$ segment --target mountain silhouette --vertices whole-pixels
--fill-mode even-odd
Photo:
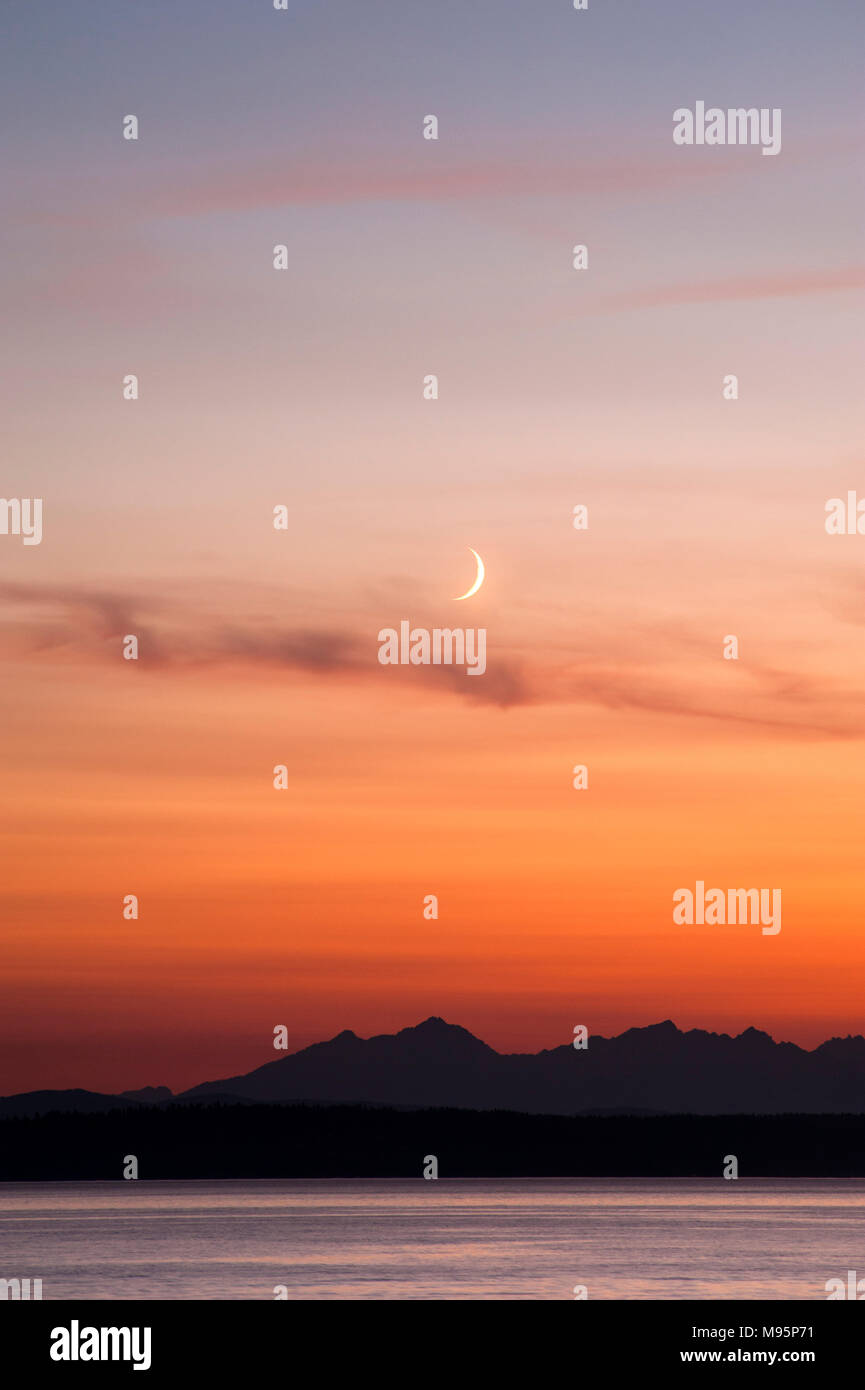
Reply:
[[[153,1103],[169,1099],[173,1096],[169,1087],[161,1086],[156,1087],[148,1086],[135,1090],[127,1090],[120,1093],[122,1097],[130,1100]]]
[[[616,1037],[591,1036],[585,1051],[568,1044],[534,1054],[500,1054],[462,1028],[434,1017],[399,1032],[362,1039],[348,1029],[333,1038],[269,1062],[247,1074],[205,1083],[185,1091],[180,1099],[205,1099],[217,1093],[263,1102],[363,1103],[414,1108],[444,1106],[482,1110],[504,1109],[533,1114],[622,1113],[859,1113],[865,1111],[865,1038],[834,1038],[809,1052],[792,1043],[778,1042],[752,1026],[736,1037],[699,1030],[682,1031],[671,1021],[629,1030]]]
[[[296,1103],[383,1106],[406,1110],[436,1107],[555,1115],[746,1114],[865,1114],[865,1037],[830,1038],[811,1052],[750,1027],[736,1037],[699,1030],[682,1031],[671,1021],[628,1030],[615,1037],[591,1036],[585,1051],[569,1043],[534,1054],[501,1054],[463,1028],[433,1016],[418,1025],[364,1039],[349,1030],[288,1055],[282,1055],[248,1073],[203,1083],[175,1096],[165,1087],[145,1087],[112,1096],[82,1090],[30,1092],[0,1100],[0,1117],[35,1115],[56,1111],[92,1113],[120,1107],[154,1109],[195,1102]]]
[[[0,1118],[13,1117],[31,1117],[58,1112],[73,1112],[79,1114],[98,1114],[122,1106],[131,1107],[139,1103],[133,1100],[114,1095],[91,1092],[83,1089],[43,1090],[23,1093],[0,1099]]]

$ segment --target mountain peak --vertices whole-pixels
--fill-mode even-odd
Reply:
[[[431,1016],[416,1025],[409,1026],[401,1030],[396,1036],[408,1035],[425,1036],[432,1038],[454,1038],[470,1039],[475,1043],[486,1046],[471,1033],[460,1025],[451,1024],[438,1016]]]
[[[172,1099],[173,1094],[170,1088],[163,1086],[146,1086],[141,1088],[123,1091],[119,1094],[124,1098],[146,1102],[157,1103]]]
[[[632,1037],[636,1035],[644,1038],[659,1039],[670,1039],[677,1036],[684,1036],[675,1023],[668,1019],[661,1022],[640,1026],[635,1026],[622,1033],[620,1037]]]
[[[739,1035],[739,1039],[747,1039],[748,1041],[766,1043],[775,1046],[777,1045],[772,1037],[764,1031],[758,1029],[753,1026],[750,1026]]]
[[[494,1050],[462,1026],[449,1023],[438,1016],[431,1016],[420,1023],[400,1030],[393,1038],[394,1042],[400,1042],[420,1047],[436,1055],[456,1054],[462,1056],[484,1053],[495,1055]]]

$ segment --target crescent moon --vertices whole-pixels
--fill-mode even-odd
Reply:
[[[457,596],[456,601],[465,600],[472,596],[480,589],[485,577],[485,568],[482,559],[475,550],[469,547],[477,563],[477,572],[475,580],[472,585],[463,595]]]

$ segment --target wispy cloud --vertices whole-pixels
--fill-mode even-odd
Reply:
[[[766,664],[743,665],[735,682],[715,678],[721,657],[708,658],[704,635],[684,627],[657,622],[636,631],[628,649],[598,633],[570,652],[560,644],[496,646],[495,632],[488,636],[487,669],[482,677],[468,678],[464,669],[448,666],[388,667],[388,680],[402,680],[408,689],[433,690],[505,709],[546,705],[589,705],[758,728],[788,736],[850,739],[865,736],[865,692]],[[270,624],[260,618],[243,627],[214,620],[188,602],[57,586],[37,588],[4,582],[0,587],[0,604],[5,605],[6,659],[38,659],[48,651],[65,660],[101,663],[119,660],[121,637],[133,632],[140,638],[141,669],[156,674],[222,667],[251,675],[255,670],[289,672],[313,680],[369,681],[382,678],[383,668],[377,660],[380,617],[353,618],[350,626]]]
[[[865,287],[865,266],[855,265],[822,271],[807,270],[776,275],[767,274],[723,280],[709,280],[650,288],[645,290],[632,290],[597,298],[592,302],[595,308],[607,310],[626,310],[723,301],[794,297],[860,289]]]
[[[368,629],[304,626],[262,625],[260,620],[244,627],[216,622],[194,607],[144,595],[55,586],[36,587],[0,582],[0,615],[3,619],[3,654],[7,660],[37,658],[50,652],[60,659],[90,662],[117,662],[123,637],[130,633],[138,636],[142,669],[158,673],[219,667],[250,671],[267,669],[326,679],[375,679],[383,670],[377,659],[379,621],[370,621]],[[398,680],[410,678],[419,685],[505,708],[532,699],[519,663],[505,656],[482,678],[468,679],[464,668],[426,666],[389,668]]]
[[[149,200],[153,210],[177,215],[295,205],[327,205],[364,202],[447,202],[455,200],[540,196],[633,194],[730,176],[732,165],[723,171],[718,165],[675,162],[671,160],[583,161],[569,157],[549,158],[511,153],[500,160],[435,163],[420,158],[362,159],[351,163],[325,159],[266,165],[217,167],[200,176],[154,189]]]
[[[54,181],[49,195],[40,200],[39,190],[29,188],[11,217],[12,225],[86,227],[92,235],[95,219],[114,228],[141,219],[250,212],[287,206],[310,207],[392,202],[409,204],[542,197],[630,197],[722,181],[753,173],[753,162],[735,151],[722,163],[709,159],[684,161],[671,156],[584,160],[569,151],[508,150],[482,159],[449,159],[444,151],[435,150],[434,160],[426,147],[418,153],[369,154],[361,151],[353,159],[329,150],[294,158],[253,161],[228,161],[193,171],[170,167],[129,177],[91,178],[83,201],[79,183]]]

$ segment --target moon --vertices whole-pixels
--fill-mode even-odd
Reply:
[[[463,594],[456,597],[456,601],[461,601],[467,599],[477,593],[484,581],[485,575],[485,568],[482,559],[475,550],[469,547],[472,554],[475,558],[477,565],[477,572],[475,580],[469,589]]]

